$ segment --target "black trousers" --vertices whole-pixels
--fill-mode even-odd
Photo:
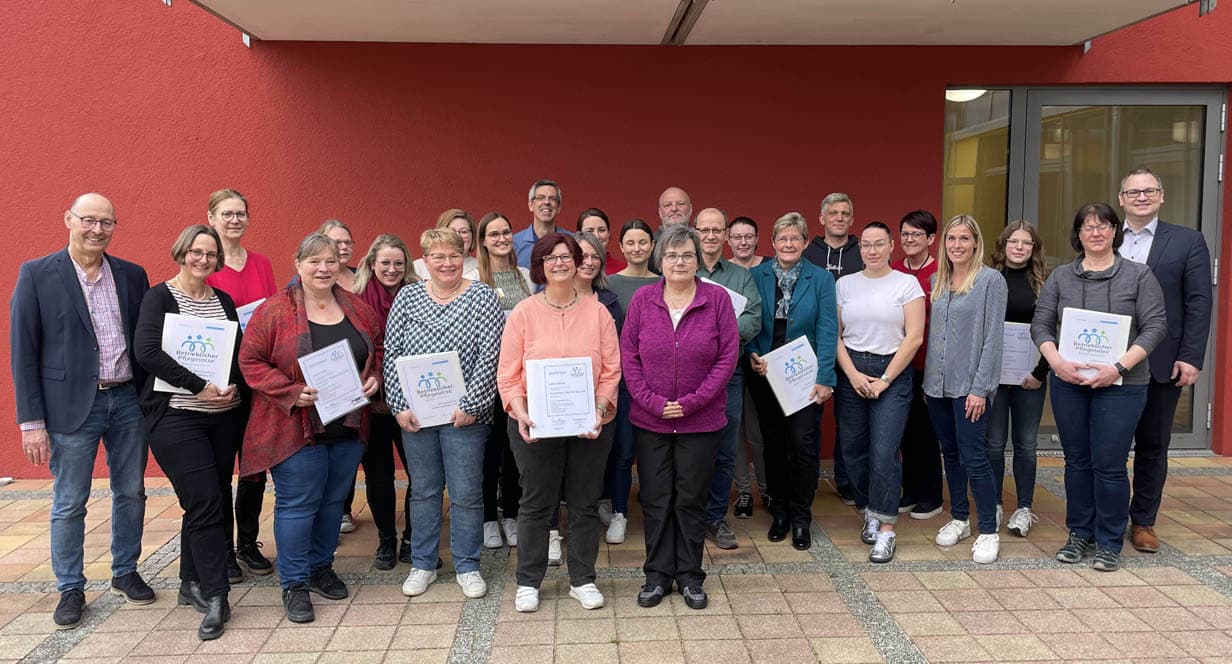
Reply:
[[[902,491],[904,497],[924,506],[941,506],[943,502],[942,458],[939,443],[933,428],[923,390],[924,370],[912,369],[914,377],[911,402],[906,425],[900,446],[902,461]]]
[[[396,497],[394,457],[391,449],[396,451],[405,469],[409,469],[402,443],[401,430],[392,414],[373,413],[371,417],[370,438],[361,461],[364,470],[367,500],[374,523],[381,537],[396,537]],[[410,531],[410,493],[409,486],[404,501],[404,538]],[[343,505],[343,514],[351,514],[355,493],[355,482],[352,481],[351,489]]]
[[[184,513],[181,532],[180,580],[199,582],[206,599],[229,593],[226,565],[232,546],[231,519],[231,477],[235,456],[243,437],[246,418],[240,408],[218,415],[169,408],[149,437],[149,448],[171,482]]]
[[[499,399],[495,402],[493,421],[484,450],[482,492],[485,522],[496,521],[498,517],[498,483],[500,487],[500,497],[499,506],[505,518],[517,519],[521,493],[518,467],[510,447],[510,439],[507,427],[508,418]]]
[[[643,510],[647,558],[643,567],[647,583],[669,588],[674,579],[680,588],[701,585],[706,577],[702,567],[702,556],[707,520],[707,507],[717,451],[720,443],[720,431],[703,433],[673,434],[658,433],[633,426],[635,447],[638,462],[639,500]]]
[[[508,418],[507,429],[511,448],[519,466],[522,492],[518,522],[518,564],[516,574],[517,584],[539,588],[546,573],[549,522],[559,506],[562,484],[569,507],[567,561],[571,585],[579,586],[594,582],[600,528],[597,505],[615,428],[611,423],[603,426],[598,439],[566,438],[539,439],[536,443],[526,443],[518,432],[516,419]]]
[[[763,438],[768,490],[772,498],[770,510],[775,519],[788,521],[792,527],[810,528],[812,522],[811,505],[817,490],[819,459],[819,427],[822,405],[811,405],[789,416],[785,416],[765,377],[751,371],[746,377],[746,382],[758,413],[759,422]]]
[[[1172,383],[1160,383],[1153,380],[1148,383],[1147,401],[1135,432],[1132,487],[1133,493],[1130,506],[1130,520],[1133,525],[1154,526],[1162,498],[1162,491],[1166,481],[1168,465],[1167,453],[1169,448],[1173,420],[1182,390]]]

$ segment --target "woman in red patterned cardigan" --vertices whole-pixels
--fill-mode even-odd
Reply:
[[[377,315],[360,297],[336,285],[340,266],[336,243],[327,236],[315,232],[301,242],[295,262],[299,280],[268,299],[249,321],[239,352],[239,366],[253,392],[252,412],[245,436],[240,473],[245,475],[269,469],[275,481],[274,535],[277,546],[277,563],[286,615],[293,622],[311,622],[315,618],[308,591],[333,599],[344,599],[349,591],[332,569],[344,501],[354,477],[370,430],[368,405],[323,425],[313,405],[318,391],[306,385],[297,361],[302,356],[345,339],[362,376],[364,394],[371,397],[379,388],[383,349],[383,328]]]

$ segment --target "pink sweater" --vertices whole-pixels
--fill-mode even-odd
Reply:
[[[504,327],[497,376],[498,391],[508,413],[512,400],[526,397],[524,360],[591,356],[596,398],[607,400],[608,412],[605,423],[614,417],[618,386],[621,376],[619,343],[613,319],[605,306],[594,297],[582,298],[574,308],[562,312],[551,308],[538,296],[523,299],[511,312]]]
[[[238,308],[274,294],[277,290],[270,260],[263,255],[247,249],[247,258],[243,271],[236,271],[229,267],[224,266],[222,270],[207,277],[206,281],[210,286],[223,291],[232,297]]]

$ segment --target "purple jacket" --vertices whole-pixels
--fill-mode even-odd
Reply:
[[[697,280],[696,295],[675,329],[663,298],[664,284],[662,280],[656,284],[644,287],[634,294],[627,309],[621,336],[622,372],[632,399],[630,421],[636,426],[658,433],[690,433],[717,432],[725,426],[726,389],[736,367],[740,345],[737,321],[730,297],[724,288]],[[661,415],[667,401],[679,401],[684,412],[683,418],[663,419]]]

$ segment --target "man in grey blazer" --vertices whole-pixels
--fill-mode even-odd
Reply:
[[[1124,241],[1119,251],[1123,257],[1149,266],[1162,287],[1166,308],[1167,335],[1149,356],[1150,379],[1147,402],[1135,432],[1133,490],[1130,511],[1130,538],[1135,550],[1150,553],[1158,552],[1160,546],[1154,527],[1167,474],[1167,455],[1173,420],[1182,388],[1195,384],[1201,371],[1208,337],[1212,304],[1210,255],[1202,234],[1187,227],[1166,223],[1158,218],[1164,199],[1164,186],[1161,178],[1149,169],[1141,168],[1131,172],[1123,179],[1118,198],[1124,213]]]
[[[84,523],[99,440],[103,440],[109,469],[112,504],[111,518],[112,592],[137,605],[154,602],[154,593],[135,570],[141,550],[145,506],[144,477],[148,452],[137,394],[144,376],[132,358],[131,343],[140,305],[150,283],[142,267],[105,254],[117,226],[113,204],[100,194],[90,193],[78,197],[63,215],[69,242],[65,249],[22,264],[11,302],[11,365],[24,455],[35,466],[47,463],[55,479],[50,520],[51,560],[61,598],[52,619],[61,630],[78,626],[84,609]]]

